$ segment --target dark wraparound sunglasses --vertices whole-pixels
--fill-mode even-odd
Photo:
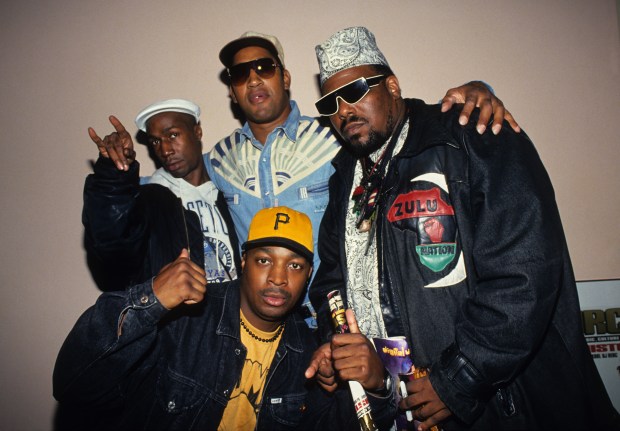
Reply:
[[[228,68],[228,72],[232,85],[240,85],[246,82],[250,74],[252,68],[258,76],[264,79],[268,79],[273,77],[277,68],[280,67],[272,58],[261,58],[255,60],[243,63],[237,64]]]
[[[367,95],[371,87],[377,86],[386,75],[378,75],[371,77],[361,77],[334,90],[320,98],[315,104],[318,111],[321,116],[330,116],[337,113],[339,108],[338,103],[338,97],[349,104],[356,104]]]

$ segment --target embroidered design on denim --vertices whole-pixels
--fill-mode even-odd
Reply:
[[[301,180],[311,175],[325,164],[332,160],[339,148],[334,145],[324,145],[325,140],[332,139],[328,128],[320,127],[318,122],[301,121],[298,130],[296,143],[292,143],[283,132],[271,143],[270,159],[271,169],[271,183],[275,194],[277,195]],[[232,185],[256,197],[261,197],[261,188],[258,180],[262,150],[252,145],[241,145],[242,140],[246,139],[244,135],[235,132],[234,139],[227,138],[216,146],[211,154],[212,165],[219,175],[226,178]]]

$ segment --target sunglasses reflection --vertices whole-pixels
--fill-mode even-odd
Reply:
[[[352,105],[357,103],[367,95],[371,87],[377,86],[385,77],[385,75],[378,75],[370,77],[361,77],[342,86],[321,97],[315,104],[318,111],[321,116],[330,116],[336,114],[339,108],[339,98]]]
[[[254,70],[258,76],[264,79],[268,79],[273,77],[277,68],[282,67],[270,58],[261,58],[254,60],[234,65],[228,68],[228,74],[232,84],[235,85],[239,85],[245,83],[250,75],[251,70]]]

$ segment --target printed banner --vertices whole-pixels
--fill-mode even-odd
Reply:
[[[577,283],[582,319],[584,335],[607,391],[616,409],[620,412],[620,280],[602,280],[600,281],[583,281]]]

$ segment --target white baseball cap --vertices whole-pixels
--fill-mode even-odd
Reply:
[[[146,107],[138,114],[135,120],[136,126],[142,131],[146,132],[146,121],[155,115],[165,112],[177,112],[191,115],[195,118],[197,123],[200,121],[200,107],[193,102],[183,99],[170,99],[166,100],[158,101]]]

